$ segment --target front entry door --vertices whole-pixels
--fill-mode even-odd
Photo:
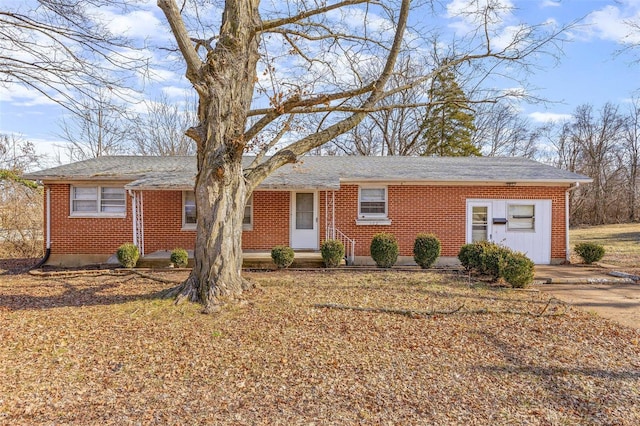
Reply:
[[[492,241],[492,223],[491,202],[468,202],[467,207],[467,234],[466,243],[472,243],[480,241]]]
[[[290,244],[293,249],[307,249],[318,250],[318,230],[317,193],[313,192],[293,192],[291,199],[291,240]]]

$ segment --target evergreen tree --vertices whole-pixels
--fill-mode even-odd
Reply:
[[[474,119],[467,96],[457,83],[454,67],[446,67],[444,71],[436,74],[428,91],[429,104],[427,108],[424,121],[422,125],[422,134],[424,147],[420,155],[431,156],[481,156],[480,150],[472,142],[472,137],[475,130]]]

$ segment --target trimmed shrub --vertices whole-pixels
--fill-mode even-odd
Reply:
[[[603,246],[596,243],[586,242],[584,243],[580,243],[575,245],[574,250],[582,259],[585,264],[591,264],[598,261],[602,259],[605,253],[605,250]]]
[[[271,251],[271,255],[272,259],[278,268],[282,269],[289,267],[293,263],[295,254],[292,248],[287,246],[275,246]]]
[[[139,258],[139,251],[137,246],[131,243],[125,243],[118,248],[116,253],[118,261],[123,267],[127,268],[131,268],[135,267]]]
[[[422,268],[425,269],[432,267],[441,253],[441,244],[438,238],[433,234],[420,233],[416,237],[413,250],[415,262]]]
[[[175,267],[182,268],[186,267],[188,263],[188,254],[187,250],[180,248],[175,248],[171,253],[170,258],[171,262]]]
[[[534,276],[534,263],[525,254],[518,252],[509,252],[504,259],[501,272],[501,277],[515,288],[524,288],[533,282]]]
[[[398,244],[394,235],[387,233],[379,233],[374,235],[370,246],[370,253],[377,266],[381,268],[390,268],[396,263],[399,252]]]
[[[324,241],[321,247],[321,253],[324,265],[328,268],[334,268],[340,265],[340,261],[341,262],[345,255],[345,250],[344,246],[342,242],[338,240],[329,239]]]
[[[464,268],[468,271],[475,270],[478,272],[482,272],[482,267],[481,256],[484,250],[484,247],[490,243],[486,241],[477,242],[463,245],[459,251],[458,258]]]
[[[495,280],[501,277],[506,257],[511,253],[511,250],[498,244],[489,242],[484,244],[480,256],[480,272],[491,277],[494,281]]]
[[[491,242],[484,241],[463,245],[460,251],[458,257],[464,267],[468,270],[474,270],[479,273],[488,276],[493,280],[502,279],[514,287],[523,288],[532,282],[534,277],[534,263],[525,255],[519,252],[515,252],[504,246]]]

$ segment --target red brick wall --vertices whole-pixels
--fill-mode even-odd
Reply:
[[[242,245],[244,250],[269,250],[276,245],[289,245],[290,219],[290,192],[286,191],[255,191],[253,194],[253,225],[252,230],[244,231]]]
[[[52,243],[52,254],[114,254],[121,244],[133,241],[133,235],[131,197],[126,197],[127,209],[125,218],[85,217],[70,217],[70,184],[54,184],[48,185],[51,189],[52,219],[51,235]],[[193,250],[195,243],[196,230],[182,230],[182,191],[145,191],[143,196],[145,253],[151,253],[158,250],[171,250],[177,247]],[[289,213],[290,193],[286,191],[261,191],[254,194],[254,213],[252,230],[243,231],[243,249],[270,249],[275,245],[289,245]]]
[[[144,238],[145,253],[151,253],[160,250],[172,250],[176,248],[182,248],[190,250],[194,248],[196,235],[195,230],[182,230],[182,191],[143,191]]]
[[[466,199],[552,199],[551,259],[563,259],[565,255],[565,188],[560,187],[434,186],[388,186],[388,215],[392,222],[391,226],[370,226],[356,225],[358,192],[358,185],[343,185],[336,195],[336,227],[356,241],[356,255],[367,256],[372,236],[379,232],[390,232],[398,237],[401,255],[411,256],[415,235],[420,232],[433,232],[442,241],[442,256],[455,256],[465,241]],[[128,195],[126,218],[77,218],[69,216],[69,184],[55,184],[50,186],[52,205],[52,252],[59,254],[113,254],[121,243],[132,241],[132,224],[131,199]],[[195,231],[182,231],[182,193],[178,191],[146,191],[144,197],[145,253],[182,247],[192,249],[195,242]],[[243,249],[269,249],[278,244],[289,245],[289,231],[290,191],[255,191],[253,203],[253,230],[243,232]],[[320,240],[325,238],[325,192],[320,192],[318,197],[320,221]]]
[[[388,216],[393,224],[374,226],[355,224],[358,213],[358,185],[342,185],[340,190],[336,194],[336,227],[351,238],[356,240],[356,256],[368,256],[370,243],[373,235],[380,232],[389,232],[396,236],[399,243],[400,255],[411,256],[415,237],[420,232],[434,233],[442,242],[442,256],[456,256],[461,246],[465,243],[466,225],[466,199],[552,199],[551,259],[565,259],[565,187],[528,187],[478,186],[469,187],[455,186],[388,186]],[[321,215],[321,238],[324,239],[324,193],[320,193]]]
[[[133,240],[132,231],[132,224],[131,201],[130,197],[126,196],[126,216],[122,218],[110,218],[104,217],[98,218],[76,217],[70,217],[70,185],[65,184],[46,185],[51,191],[51,244],[52,254],[113,254],[120,245]]]

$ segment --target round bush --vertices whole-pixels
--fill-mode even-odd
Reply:
[[[422,233],[417,235],[414,244],[414,248],[413,250],[415,262],[424,269],[430,268],[435,263],[441,252],[441,244],[438,238],[435,235]]]
[[[524,288],[533,282],[534,276],[534,263],[527,256],[522,253],[516,252],[509,252],[504,258],[501,273],[501,277],[515,288]]]
[[[345,250],[344,246],[342,242],[338,240],[329,239],[324,241],[321,247],[321,253],[324,265],[328,268],[334,268],[340,265],[340,261],[341,262],[345,255]]]
[[[271,251],[271,256],[274,262],[278,268],[287,268],[293,263],[295,254],[292,248],[287,246],[275,246]]]
[[[480,272],[491,277],[494,281],[500,277],[501,277],[506,257],[511,253],[511,250],[496,243],[485,243],[482,247],[482,251],[480,255]]]
[[[575,246],[574,250],[583,260],[584,264],[591,264],[598,261],[602,259],[605,253],[605,250],[603,246],[596,243],[584,242],[586,243],[580,243]]]
[[[171,253],[170,258],[171,262],[175,267],[182,268],[186,267],[188,263],[188,253],[185,249],[179,248],[175,248]]]
[[[482,265],[481,256],[483,252],[485,247],[492,243],[485,241],[477,242],[463,245],[459,251],[458,258],[463,266],[467,271],[474,270],[478,272],[482,272]]]
[[[390,268],[396,263],[399,252],[398,244],[394,235],[387,233],[381,233],[374,235],[370,247],[370,253],[377,266],[381,268]]]
[[[127,268],[131,268],[135,267],[139,258],[139,252],[137,246],[131,243],[125,243],[118,248],[116,253],[118,261],[123,267]]]

